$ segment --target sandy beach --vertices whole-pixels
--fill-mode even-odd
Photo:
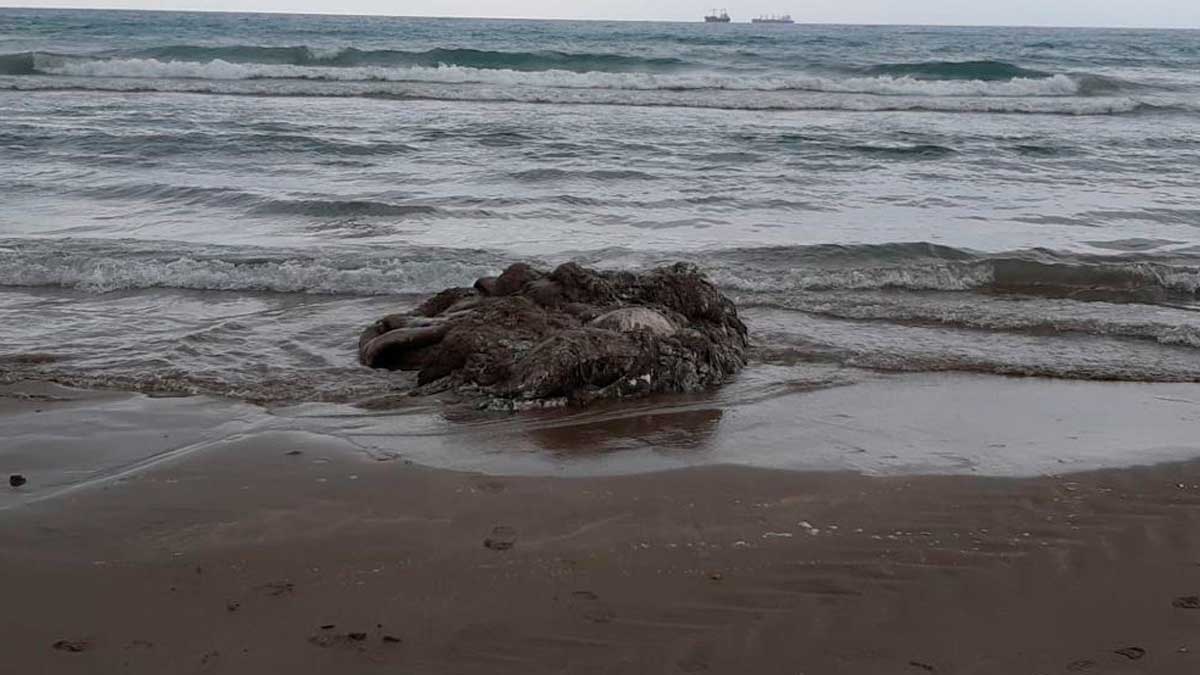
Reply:
[[[1200,547],[1200,461],[1020,479],[949,476],[867,476],[846,472],[781,471],[718,465],[628,475],[581,477],[513,477],[428,468],[399,459],[384,462],[346,443],[297,430],[238,433],[94,474],[97,478],[51,489],[39,486],[39,472],[9,495],[0,514],[0,591],[7,609],[0,618],[4,673],[267,673],[673,673],[1195,673],[1200,666]],[[115,402],[137,409],[195,406],[212,420],[229,417],[217,401],[163,399],[27,385],[7,388],[0,420],[35,414],[60,416],[59,436],[43,435],[43,458],[86,436],[89,414]],[[142,427],[170,435],[172,418],[161,413],[140,416]]]

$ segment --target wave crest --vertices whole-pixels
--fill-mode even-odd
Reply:
[[[1039,79],[1052,77],[1051,73],[1028,69],[1001,61],[977,60],[960,62],[948,61],[936,61],[909,63],[894,63],[871,66],[864,69],[867,74],[879,76],[906,77],[922,80],[973,80],[989,82],[1019,79]]]

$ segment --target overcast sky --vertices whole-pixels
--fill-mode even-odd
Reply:
[[[1138,26],[1200,28],[1200,0],[748,0],[741,2],[722,0],[736,22],[764,13],[791,13],[797,22],[1097,26]],[[0,6],[49,7],[97,7],[150,9],[184,9],[307,12],[425,16],[448,16],[657,20],[699,20],[714,0],[516,0],[297,0],[77,0],[0,0]]]

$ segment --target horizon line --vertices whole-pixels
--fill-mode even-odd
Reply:
[[[328,11],[242,10],[193,8],[168,9],[162,8],[97,7],[82,7],[75,5],[30,6],[0,4],[0,10],[54,10],[120,12],[232,14],[295,16],[310,16],[379,18],[515,21],[548,21],[614,23],[659,23],[704,24],[703,18],[695,19],[634,19],[504,16],[446,15],[400,15],[396,14]],[[947,23],[910,23],[900,22],[854,23],[842,21],[809,21],[797,20],[791,25],[802,26],[922,27],[938,28],[1090,29],[1198,31],[1200,27],[1096,24],[1092,25],[1028,24],[981,23],[977,24]],[[748,20],[719,25],[755,25]]]

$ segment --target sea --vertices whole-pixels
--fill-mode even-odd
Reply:
[[[787,392],[850,387],[899,374],[968,373],[1061,382],[1200,383],[1200,31],[544,21],[117,11],[0,9],[0,382],[36,381],[165,395],[199,394],[271,408],[315,403],[380,405],[412,383],[407,374],[372,371],[356,364],[356,335],[375,318],[522,260],[548,266],[571,260],[606,269],[643,269],[680,260],[696,263],[738,303],[753,340],[750,368],[716,406],[746,405]],[[1099,416],[1107,394],[1087,390]]]

